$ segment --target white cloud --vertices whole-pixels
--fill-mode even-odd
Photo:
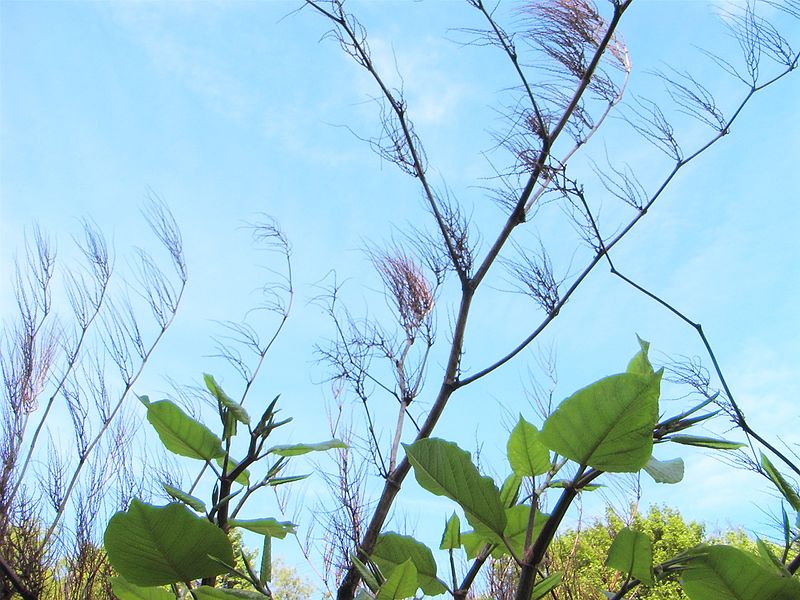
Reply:
[[[203,99],[215,110],[228,117],[239,118],[246,116],[253,109],[254,97],[229,66],[224,64],[215,53],[205,46],[186,39],[182,39],[176,23],[200,23],[208,27],[224,8],[221,2],[180,2],[167,4],[147,2],[123,2],[103,5],[110,12],[111,18],[127,32],[133,40],[143,48],[153,65],[159,70],[176,79]]]

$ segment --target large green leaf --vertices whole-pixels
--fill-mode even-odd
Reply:
[[[115,576],[110,579],[114,595],[120,600],[175,600],[175,595],[166,589],[159,587],[143,587],[137,586],[129,582],[121,576]]]
[[[661,372],[649,376],[627,373],[607,377],[579,391],[564,401],[545,423],[541,433],[541,440],[550,448],[563,456],[580,464],[611,472],[635,472],[644,467],[652,454],[653,440],[653,429],[658,418],[658,405]]]
[[[117,512],[109,522],[104,535],[104,543],[112,567],[128,581],[139,586],[155,586],[213,576],[226,572],[225,567],[208,557],[209,555],[229,564],[234,564],[232,545],[225,533],[206,519],[193,514],[183,503],[172,503],[166,506],[153,506],[133,499],[127,511]]]
[[[509,462],[515,474],[522,476],[536,476],[548,472],[551,467],[550,454],[547,448],[539,439],[540,434],[537,428],[520,416],[518,423],[512,431],[507,444],[507,454]]]
[[[776,570],[765,568],[756,557],[745,551],[729,546],[716,545],[698,548],[681,575],[681,582],[684,590],[691,600],[798,600],[800,596],[800,581],[795,577],[784,577]]]
[[[794,488],[775,467],[766,455],[762,451],[761,456],[761,461],[763,469],[795,511],[800,512],[800,497]]]
[[[638,579],[647,585],[653,585],[652,558],[652,544],[650,539],[645,533],[624,527],[616,535],[609,550],[606,565]]]
[[[442,550],[447,550],[456,549],[461,547],[461,543],[460,520],[457,514],[455,512],[447,522],[445,528],[439,547]]]
[[[506,524],[506,517],[499,490],[491,478],[482,476],[472,461],[469,453],[459,448],[456,444],[435,438],[430,438],[417,441],[412,445],[403,444],[414,470],[415,476],[420,486],[437,495],[445,496],[455,501],[464,509],[468,521],[475,527],[482,525],[496,534],[502,534]]]
[[[383,584],[376,596],[377,600],[400,600],[415,596],[417,590],[419,586],[417,572],[412,560],[408,559],[396,568]]]
[[[147,404],[147,419],[153,425],[165,447],[173,453],[191,458],[203,460],[210,460],[225,455],[220,439],[204,425],[184,413],[176,404],[169,400],[163,400]]]
[[[292,534],[296,533],[296,524],[289,522],[280,522],[273,518],[264,518],[260,519],[233,519],[229,521],[230,527],[237,527],[246,529],[253,532],[281,539],[285,538],[287,534]]]
[[[332,439],[327,441],[311,444],[303,444],[283,445],[272,447],[268,452],[281,456],[288,457],[301,455],[312,452],[323,451],[334,449],[340,449],[347,448],[347,444],[337,439]]]
[[[407,560],[411,560],[416,568],[419,586],[425,594],[433,596],[445,593],[447,588],[437,577],[437,567],[432,552],[428,547],[409,536],[404,536],[394,533],[387,533],[380,535],[370,558],[381,570],[384,575],[390,578],[394,571]]]
[[[682,459],[678,458],[665,461],[659,461],[652,456],[643,469],[658,483],[674,484],[679,482],[683,479],[684,473],[684,463]]]
[[[246,425],[250,425],[250,419],[249,415],[242,405],[236,402],[226,394],[218,384],[212,375],[208,374],[204,374],[204,381],[208,390],[216,398],[220,405],[228,409],[229,413],[238,421]]]

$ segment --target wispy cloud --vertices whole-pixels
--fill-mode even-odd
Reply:
[[[246,117],[252,112],[255,102],[254,95],[240,78],[235,75],[232,68],[221,60],[218,53],[213,51],[209,46],[181,36],[182,28],[188,23],[199,23],[213,31],[214,21],[225,9],[224,4],[217,2],[194,3],[190,2],[164,3],[140,2],[121,2],[102,5],[112,18],[145,52],[156,69],[180,82],[199,96],[215,110],[227,117],[234,118]]]

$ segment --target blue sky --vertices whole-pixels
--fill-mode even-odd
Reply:
[[[151,191],[167,201],[183,232],[191,282],[177,321],[136,391],[156,397],[169,391],[165,376],[190,384],[208,370],[235,389],[236,377],[213,358],[216,320],[241,320],[255,303],[274,255],[256,254],[242,226],[262,212],[276,218],[292,242],[296,293],[294,312],[256,391],[265,399],[281,393],[298,426],[289,435],[294,441],[325,438],[325,407],[332,397],[324,366],[316,363],[314,345],[333,335],[332,325],[313,300],[334,270],[354,314],[380,314],[387,307],[363,249],[427,218],[415,182],[375,156],[348,128],[363,137],[377,133],[377,108],[369,79],[324,36],[327,25],[309,11],[291,14],[295,3],[195,2],[140,3],[2,2],[0,8],[0,271],[5,290],[24,231],[35,222],[58,238],[64,259],[71,260],[70,239],[88,216],[113,240],[122,273],[132,246],[153,247],[139,210]],[[794,75],[754,100],[726,140],[686,169],[643,222],[613,253],[619,269],[702,323],[742,407],[755,428],[791,444],[800,443],[796,393],[800,296],[797,262],[799,129],[794,101],[800,95],[800,79]],[[427,148],[433,182],[447,185],[471,215],[486,250],[503,215],[480,188],[492,171],[485,157],[512,79],[508,67],[493,49],[460,46],[458,28],[478,25],[475,14],[459,2],[352,3],[368,29],[377,61],[395,84],[401,72],[411,115]],[[635,334],[652,341],[655,358],[704,355],[695,333],[599,267],[539,342],[509,365],[455,397],[438,433],[473,451],[479,439],[484,460],[502,472],[503,429],[519,411],[530,414],[525,395],[541,352],[557,354],[558,399],[600,377],[621,370],[636,349]],[[697,52],[696,44],[731,49],[718,23],[720,7],[700,2],[646,1],[632,7],[621,27],[633,61],[630,94],[660,94],[661,88],[648,72],[669,65],[690,71],[715,91],[723,109],[731,109],[744,90]],[[765,511],[778,510],[774,495],[756,475],[731,470],[707,453],[688,452],[686,482],[673,487],[646,485],[642,503],[667,502],[713,527],[740,526],[767,533]],[[511,285],[500,269],[477,298],[467,342],[466,371],[477,370],[517,342],[541,317],[528,300],[501,292]],[[613,119],[606,137],[595,138],[585,152],[602,163],[605,153],[632,163],[649,191],[669,167],[663,157]],[[567,240],[555,250],[568,273],[575,245],[555,212],[545,211],[518,234],[519,243],[532,244],[536,235]],[[401,497],[399,512],[433,512],[437,529],[450,509],[410,487]],[[707,133],[685,119],[679,131],[689,149]],[[775,14],[790,38],[800,44],[799,26]],[[610,224],[620,210],[595,190]],[[443,309],[438,320],[442,342],[448,333],[450,309]],[[12,317],[13,298],[0,294],[2,319]],[[309,499],[322,491],[318,481],[305,488]],[[589,174],[586,160],[576,163],[576,173]],[[676,399],[664,410],[683,407]]]

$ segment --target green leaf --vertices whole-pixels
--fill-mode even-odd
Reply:
[[[541,433],[541,439],[548,447],[574,462],[600,470],[612,472],[635,472],[644,467],[652,454],[653,440],[653,430],[658,417],[658,403],[661,373],[648,376],[627,373],[607,377],[579,391],[564,401],[545,423]]]
[[[455,501],[464,509],[468,521],[475,527],[482,525],[498,535],[502,534],[506,524],[506,517],[499,491],[491,478],[481,476],[472,461],[469,453],[459,448],[456,444],[435,438],[430,438],[417,441],[412,445],[403,444],[407,455],[413,467],[416,479],[420,486],[434,494],[447,497]]]
[[[208,374],[203,375],[205,384],[210,393],[216,398],[220,405],[228,409],[229,413],[238,421],[246,425],[250,425],[250,419],[249,415],[242,405],[236,402],[225,393],[217,383],[212,375]]]
[[[684,445],[723,450],[734,450],[747,446],[743,443],[734,442],[712,438],[686,435],[680,435],[673,435],[667,438],[670,441]]]
[[[300,444],[276,446],[267,451],[280,456],[289,457],[301,455],[312,452],[323,451],[340,448],[343,449],[349,447],[345,443],[337,439],[333,439],[326,441],[313,444]]]
[[[400,600],[415,596],[417,590],[419,586],[418,583],[417,571],[411,559],[408,559],[396,568],[380,588],[379,592],[376,596],[377,600]]]
[[[782,504],[781,508],[782,514],[782,528],[784,535],[784,540],[785,548],[789,548],[791,545],[792,534],[792,530],[788,515],[783,504]]]
[[[510,555],[505,543],[507,541],[518,557],[524,554],[528,523],[530,515],[531,505],[525,504],[514,506],[506,509],[507,524],[501,537],[482,526],[476,527],[475,531],[462,534],[462,542],[470,558],[474,558],[486,543],[496,545],[491,555],[495,558]],[[538,510],[534,518],[534,524],[531,538],[532,542],[536,540],[549,516],[549,515]]]
[[[523,478],[515,473],[512,473],[504,482],[500,492],[500,496],[501,502],[504,508],[508,508],[516,504],[519,496],[519,491],[522,484]]]
[[[539,439],[540,434],[537,428],[520,416],[517,424],[510,435],[507,445],[507,456],[512,469],[517,475],[530,477],[540,475],[549,471],[551,467],[550,454],[548,449]]]
[[[685,592],[691,600],[797,600],[800,596],[800,580],[794,577],[783,577],[779,572],[763,567],[755,556],[743,550],[731,546],[718,545],[698,547],[681,576],[681,583]]]
[[[650,344],[649,342],[643,340],[637,336],[637,339],[641,349],[641,351],[635,355],[628,365],[627,370],[628,373],[636,374],[646,376],[652,376],[655,372],[648,356]]]
[[[359,572],[365,584],[369,587],[371,591],[376,592],[380,589],[380,584],[375,573],[371,569],[371,568],[360,560],[358,558],[355,554],[351,554],[351,560],[353,564]]]
[[[759,554],[759,557],[766,567],[775,569],[776,571],[784,576],[791,576],[783,562],[778,558],[768,544],[758,537],[756,541]]]
[[[248,488],[250,481],[250,473],[247,468],[236,477],[235,482]],[[228,459],[228,465],[227,469],[228,473],[232,472],[239,464],[239,462],[229,456]],[[217,457],[216,460],[221,469],[224,465],[224,456],[222,457]]]
[[[220,439],[204,425],[184,413],[176,404],[169,400],[163,400],[148,404],[147,413],[147,419],[153,425],[165,447],[173,453],[195,459],[208,460],[225,455]]]
[[[267,600],[264,595],[255,591],[240,589],[228,589],[205,586],[201,586],[191,590],[196,600]]]
[[[560,572],[555,572],[550,575],[535,585],[534,589],[532,591],[531,600],[537,600],[541,599],[561,583],[563,579],[563,574]]]
[[[442,550],[447,550],[461,548],[460,520],[455,511],[446,524],[439,547]]]
[[[761,459],[762,467],[768,476],[795,511],[800,512],[800,497],[797,492],[792,486],[775,467],[765,454],[761,451]]]
[[[292,534],[296,533],[296,524],[289,522],[280,522],[273,518],[263,518],[261,519],[231,519],[229,523],[231,527],[239,527],[257,533],[280,539],[284,539],[287,534]]]
[[[650,539],[645,533],[624,527],[616,535],[609,550],[606,565],[638,579],[647,585],[653,585],[654,581],[652,569],[652,544]]]
[[[394,533],[380,534],[370,558],[388,578],[407,560],[411,560],[415,567],[418,579],[419,586],[425,594],[435,596],[447,592],[447,587],[437,579],[437,568],[432,552],[428,547],[409,536],[404,536]]]
[[[281,485],[294,482],[303,480],[308,478],[311,474],[305,474],[301,475],[297,475],[272,478],[267,481],[268,485],[275,487]]]
[[[137,586],[129,582],[121,576],[110,577],[110,580],[114,594],[119,600],[174,600],[176,596],[166,589],[158,587],[143,587]]]
[[[206,513],[206,507],[203,501],[196,497],[188,494],[163,482],[161,484],[163,489],[174,499],[187,505],[197,512],[202,513]]]
[[[261,563],[259,573],[259,581],[263,587],[265,585],[272,579],[271,543],[272,535],[265,535],[262,550]]]
[[[527,504],[522,504],[506,509],[507,523],[504,533],[506,539],[514,549],[518,556],[523,556],[525,548],[525,542],[530,514],[531,506]],[[534,516],[534,525],[531,540],[532,542],[536,540],[548,518],[549,514],[538,511]],[[505,553],[505,546],[501,548]]]
[[[684,463],[682,459],[678,458],[665,461],[659,461],[652,456],[643,469],[658,483],[674,484],[679,482],[683,479],[684,473]]]
[[[213,576],[226,572],[225,568],[210,558],[212,556],[230,564],[234,562],[232,546],[225,533],[206,519],[193,513],[182,503],[174,503],[161,507],[149,505],[133,499],[127,511],[116,513],[109,522],[104,535],[104,544],[112,567],[128,581],[138,586],[155,586]]]
[[[557,488],[561,489],[573,486],[574,482],[569,479],[558,479],[550,482],[548,487],[553,488]],[[602,484],[587,484],[580,487],[580,491],[594,491],[601,488],[606,486]]]

